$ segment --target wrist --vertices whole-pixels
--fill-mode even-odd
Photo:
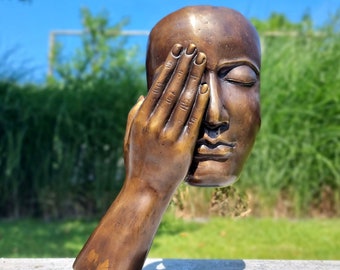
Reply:
[[[156,180],[150,181],[139,177],[135,177],[131,178],[127,177],[125,180],[122,190],[123,193],[129,194],[135,198],[148,201],[149,200],[154,201],[158,204],[167,206],[171,199],[171,198],[177,187],[178,186],[172,185],[162,184]]]

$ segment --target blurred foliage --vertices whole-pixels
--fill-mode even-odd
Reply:
[[[297,23],[293,23],[288,20],[285,15],[277,13],[273,12],[275,13],[272,13],[268,20],[264,21],[254,18],[251,20],[254,25],[258,31],[258,32],[262,33],[276,31],[280,31],[281,33],[295,31],[314,31],[313,29],[313,25],[312,20],[309,14],[307,12],[302,18],[301,22]]]
[[[120,189],[124,176],[122,156],[123,139],[127,114],[141,93],[146,93],[144,69],[136,60],[136,48],[127,48],[125,39],[119,34],[126,21],[111,26],[106,12],[95,16],[85,9],[82,13],[84,34],[81,38],[81,46],[72,55],[66,55],[60,42],[54,48],[52,58],[54,72],[43,86],[31,84],[20,84],[4,77],[0,79],[0,217],[38,216],[48,219],[54,218],[102,215]],[[178,205],[181,215],[187,216],[186,211],[199,215],[211,204],[215,211],[227,216],[244,215],[307,216],[319,215],[339,217],[340,189],[340,78],[340,55],[339,17],[337,12],[322,28],[315,30],[308,16],[304,17],[299,24],[290,23],[283,15],[275,14],[267,21],[255,21],[261,36],[263,55],[261,78],[262,127],[254,148],[238,183],[225,190],[197,189],[193,192],[182,186],[175,196],[174,205]],[[269,31],[281,31],[284,35],[264,35]],[[231,202],[227,207],[220,200]]]
[[[58,41],[53,47],[52,55],[50,59],[52,68],[54,72],[48,79],[49,84],[55,84],[60,87],[72,89],[81,89],[96,88],[96,84],[102,85],[108,82],[132,79],[142,81],[144,68],[135,60],[138,52],[138,47],[126,48],[126,39],[120,34],[123,28],[127,23],[126,19],[113,26],[109,25],[109,17],[107,13],[103,12],[96,16],[92,15],[88,9],[81,9],[82,16],[83,32],[81,36],[81,46],[70,56],[64,55],[63,45]]]
[[[48,78],[46,86],[28,85],[19,85],[8,80],[0,83],[0,194],[0,216],[41,216],[48,218],[102,214],[120,189],[124,176],[122,157],[123,139],[127,114],[141,93],[146,89],[145,82],[142,78],[144,68],[133,59],[135,49],[128,49],[119,34],[122,24],[111,27],[105,14],[94,16],[87,10],[82,11],[85,34],[82,38],[82,48],[78,49],[70,58],[61,58],[63,52],[60,46],[54,53],[55,74]]]
[[[15,61],[15,57],[19,54],[20,50],[21,49],[17,46],[14,47],[9,49],[5,49],[4,51],[0,53],[0,80],[3,81],[11,82],[15,83],[17,82],[21,82],[29,77],[29,75],[33,70],[28,59],[23,59],[19,62]]]
[[[326,24],[316,31],[303,25],[311,25],[310,20],[304,16],[299,32],[294,36],[262,36],[262,45],[264,49],[261,76],[262,127],[254,148],[239,182],[240,189],[251,191],[254,213],[265,212],[270,215],[287,216],[321,215],[328,216],[339,215],[340,189],[340,70],[340,33],[336,27],[340,21],[340,13],[336,12],[334,17]]]

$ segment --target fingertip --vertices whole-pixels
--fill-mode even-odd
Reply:
[[[202,52],[199,52],[195,59],[195,63],[198,65],[200,65],[204,63],[205,63],[206,59],[206,55]]]
[[[208,92],[209,88],[209,86],[205,83],[201,85],[200,90],[200,94],[206,94]]]
[[[137,103],[138,103],[144,100],[144,96],[142,95],[140,96],[139,97],[137,101]]]
[[[180,44],[175,44],[172,49],[172,51],[171,51],[173,56],[176,57],[180,56],[181,53],[183,49],[183,46]]]
[[[192,43],[190,43],[187,48],[186,53],[188,55],[192,55],[196,50],[196,45]]]

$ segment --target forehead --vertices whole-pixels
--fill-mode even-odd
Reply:
[[[252,62],[258,67],[260,67],[260,46],[257,33],[253,26],[239,13],[233,10],[224,8],[208,7],[201,7],[199,8],[189,8],[180,10],[166,17],[158,23],[152,31],[149,40],[148,53],[147,66],[150,72],[162,64],[171,48],[176,43],[181,43],[185,48],[188,44],[193,43],[197,46],[199,51],[203,51],[207,56],[207,67],[212,69],[222,61],[226,61],[243,59],[247,59]]]

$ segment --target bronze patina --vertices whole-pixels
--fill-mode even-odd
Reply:
[[[191,166],[187,178],[187,182],[193,185],[210,186],[224,186],[232,183],[236,180],[251,149],[260,126],[260,112],[259,93],[261,56],[259,38],[255,29],[241,14],[233,10],[224,8],[204,6],[205,7],[188,7],[169,15],[160,21],[153,29],[150,35],[147,58],[147,79],[150,87],[166,57],[166,53],[171,50],[171,46],[176,43],[180,43],[185,47],[191,44],[196,44],[197,51],[206,53],[206,68],[200,80],[208,84],[210,91],[210,97],[208,107],[202,120],[202,124],[195,149]]]
[[[256,31],[246,18],[237,11],[223,7],[201,6],[186,7],[168,15],[153,28],[149,38],[146,66],[147,70],[148,93],[145,98],[141,97],[129,113],[124,141],[124,156],[126,172],[126,178],[122,189],[79,254],[74,264],[74,269],[103,269],[134,270],[142,268],[161,219],[177,187],[184,179],[190,184],[200,186],[222,186],[231,184],[236,180],[251,149],[260,126],[260,115],[259,94],[261,57],[259,39]]]

